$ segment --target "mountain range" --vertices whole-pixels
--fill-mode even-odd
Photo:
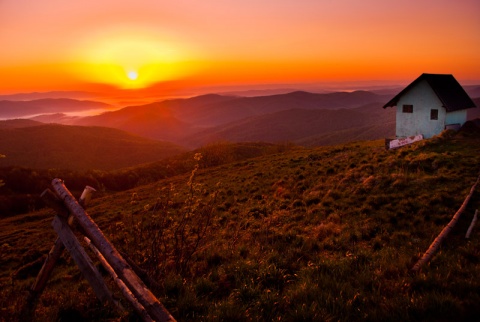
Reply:
[[[79,100],[67,98],[41,98],[43,99],[38,99],[26,101],[8,100],[0,100],[0,119],[25,118],[43,114],[78,112],[82,112],[96,110],[107,110],[113,108],[111,105],[101,102],[86,100]]]
[[[142,152],[136,163],[150,162],[186,149],[191,149],[217,142],[243,142],[292,143],[304,146],[334,145],[352,141],[381,139],[395,135],[395,108],[382,109],[383,104],[391,98],[391,94],[378,94],[367,91],[324,93],[315,93],[296,91],[291,93],[248,97],[228,95],[210,94],[187,98],[172,99],[141,105],[130,106],[89,116],[70,116],[66,112],[79,111],[83,112],[99,108],[103,111],[114,108],[110,105],[93,101],[79,101],[71,99],[44,99],[28,101],[0,101],[0,118],[37,114],[29,120],[18,120],[0,123],[0,152],[9,155],[9,162],[15,162],[11,151],[28,155],[27,161],[19,164],[26,166],[51,166],[56,163],[49,158],[48,164],[35,164],[34,160],[39,155],[38,147],[44,150],[44,154],[51,148],[38,141],[44,136],[57,143],[63,137],[62,148],[68,150],[78,146],[66,142],[76,142],[79,146],[85,139],[95,143],[98,149],[87,152],[96,154],[113,152],[112,146],[121,142],[121,147],[115,153],[125,156],[133,149],[133,142],[140,143]],[[132,159],[127,162],[97,161],[97,167],[108,168],[133,165]],[[468,119],[480,118],[480,108],[468,109]],[[51,125],[42,127],[40,122],[64,124],[63,127]],[[116,129],[117,138],[112,139],[112,131],[105,128]],[[480,87],[470,87],[469,91],[474,94]],[[474,98],[475,105],[480,106],[480,98]],[[87,162],[79,167],[94,166]],[[79,151],[72,151],[69,160]],[[33,125],[36,129],[26,129]],[[69,131],[66,125],[73,126]]]
[[[153,139],[168,141],[191,148],[218,141],[225,140],[235,142],[246,141],[261,141],[274,143],[287,141],[295,143],[306,142],[317,144],[315,138],[333,132],[351,130],[372,126],[381,128],[373,134],[372,129],[368,129],[373,135],[368,138],[375,139],[394,134],[394,112],[382,109],[382,104],[389,97],[365,91],[328,93],[320,94],[298,91],[285,94],[251,97],[243,97],[212,94],[183,99],[174,99],[137,106],[131,106],[97,115],[78,118],[70,118],[63,115],[52,115],[50,121],[83,126],[102,126],[115,128]],[[339,136],[328,143],[340,143],[356,139],[349,135],[343,139]],[[43,116],[36,120],[49,121],[49,116]]]

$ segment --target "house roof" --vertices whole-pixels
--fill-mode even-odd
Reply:
[[[382,107],[384,108],[392,106],[396,106],[400,98],[420,81],[425,80],[430,86],[444,106],[448,112],[450,112],[470,108],[477,107],[468,95],[463,88],[451,74],[428,74],[424,73],[405,88],[386,104]]]

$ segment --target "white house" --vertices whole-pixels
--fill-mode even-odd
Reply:
[[[404,138],[421,134],[425,138],[430,138],[440,133],[445,129],[452,128],[460,128],[467,120],[467,113],[466,109],[476,107],[474,103],[462,87],[451,74],[422,74],[386,104],[382,107],[384,108],[396,106],[396,134],[397,138]]]

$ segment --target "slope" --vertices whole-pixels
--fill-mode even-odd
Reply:
[[[480,315],[480,281],[473,277],[479,274],[480,230],[475,228],[470,240],[466,241],[464,235],[475,210],[480,207],[480,197],[477,189],[460,220],[437,256],[417,275],[410,274],[410,268],[461,205],[478,175],[480,160],[480,136],[463,131],[455,135],[448,131],[438,137],[396,150],[385,151],[382,140],[311,149],[296,149],[181,175],[113,195],[99,196],[92,201],[88,212],[117,248],[125,253],[146,271],[158,283],[151,286],[155,294],[178,321],[190,321],[194,318],[203,321],[251,320],[272,321],[323,321],[383,321],[395,319],[401,321],[473,321]],[[11,318],[18,316],[28,288],[38,271],[33,265],[47,253],[55,238],[51,225],[52,211],[43,210],[35,213],[0,220],[0,244],[2,248],[0,280],[0,301]],[[63,260],[58,265],[36,311],[38,320],[56,320],[62,310],[76,311],[84,320],[113,320],[119,318],[114,311],[99,304],[71,261]],[[205,227],[205,236],[198,232]]]
[[[478,118],[480,118],[480,97],[477,97],[472,99],[476,106],[476,108],[473,108],[467,109],[467,118],[468,120],[472,120]]]
[[[199,109],[190,110],[186,113],[178,114],[179,117],[187,121],[198,125],[212,127],[240,120],[249,117],[267,114],[290,109],[333,109],[357,107],[369,103],[381,100],[381,96],[368,92],[363,91],[349,92],[339,92],[324,94],[320,94],[298,91],[289,93],[265,96],[232,98],[231,100],[216,102],[206,105]]]
[[[321,139],[315,140],[315,137],[320,137],[326,135],[337,135],[337,139],[328,140],[329,144],[341,143],[359,139],[362,132],[367,131],[371,133],[364,139],[377,139],[385,137],[384,133],[394,134],[395,112],[382,110],[380,103],[373,103],[358,108],[342,109],[328,109],[310,110],[301,108],[285,110],[244,119],[236,122],[202,131],[192,136],[185,138],[185,144],[196,146],[219,140],[225,140],[233,142],[249,141],[282,142],[288,141],[299,143],[309,142],[309,146],[321,143]],[[376,127],[379,131],[370,131]]]
[[[193,136],[207,128],[216,127],[250,118],[287,110],[298,109],[315,110],[351,108],[382,100],[382,96],[368,92],[358,91],[350,93],[343,93],[318,94],[303,92],[295,92],[286,94],[255,97],[235,97],[210,94],[186,99],[175,99],[144,105],[127,107],[117,111],[105,113],[101,115],[83,118],[74,123],[80,125],[99,125],[117,128],[151,138],[166,140],[184,145],[183,139],[189,135]],[[222,139],[229,139],[227,136]]]
[[[43,123],[32,120],[26,119],[15,119],[11,120],[6,120],[0,121],[0,129],[17,128],[29,127],[34,126],[43,125],[41,124]]]
[[[47,169],[52,168],[59,168],[80,170],[93,169],[115,169],[158,160],[184,151],[181,147],[168,143],[147,139],[118,130],[104,127],[89,127],[71,126],[51,124],[18,128],[0,128],[0,149],[7,157],[0,160],[0,167],[13,165],[15,166]]]

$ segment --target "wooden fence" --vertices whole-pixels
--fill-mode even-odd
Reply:
[[[471,189],[469,193],[465,199],[463,203],[459,209],[454,215],[451,220],[444,228],[441,232],[435,239],[427,250],[419,260],[415,264],[412,269],[413,272],[418,272],[424,264],[428,263],[433,257],[436,253],[442,243],[459,220],[460,216],[465,210],[469,201],[473,194],[477,186],[480,181],[480,174]],[[476,221],[477,212],[476,212],[469,231],[471,232]],[[466,238],[469,238],[470,233],[467,231]]]
[[[53,179],[52,184],[53,191],[47,188],[42,194],[42,198],[48,206],[55,210],[56,214],[53,220],[52,225],[58,236],[45,261],[30,292],[29,300],[30,306],[28,310],[31,315],[34,310],[37,300],[43,291],[54,268],[64,249],[68,250],[85,278],[92,287],[96,295],[101,302],[112,305],[121,312],[126,311],[119,301],[115,300],[102,277],[73,231],[76,230],[85,236],[85,240],[104,267],[111,275],[125,297],[144,321],[176,321],[146,286],[127,262],[103,234],[97,225],[85,211],[85,207],[94,189],[87,186],[78,202],[60,179]]]

